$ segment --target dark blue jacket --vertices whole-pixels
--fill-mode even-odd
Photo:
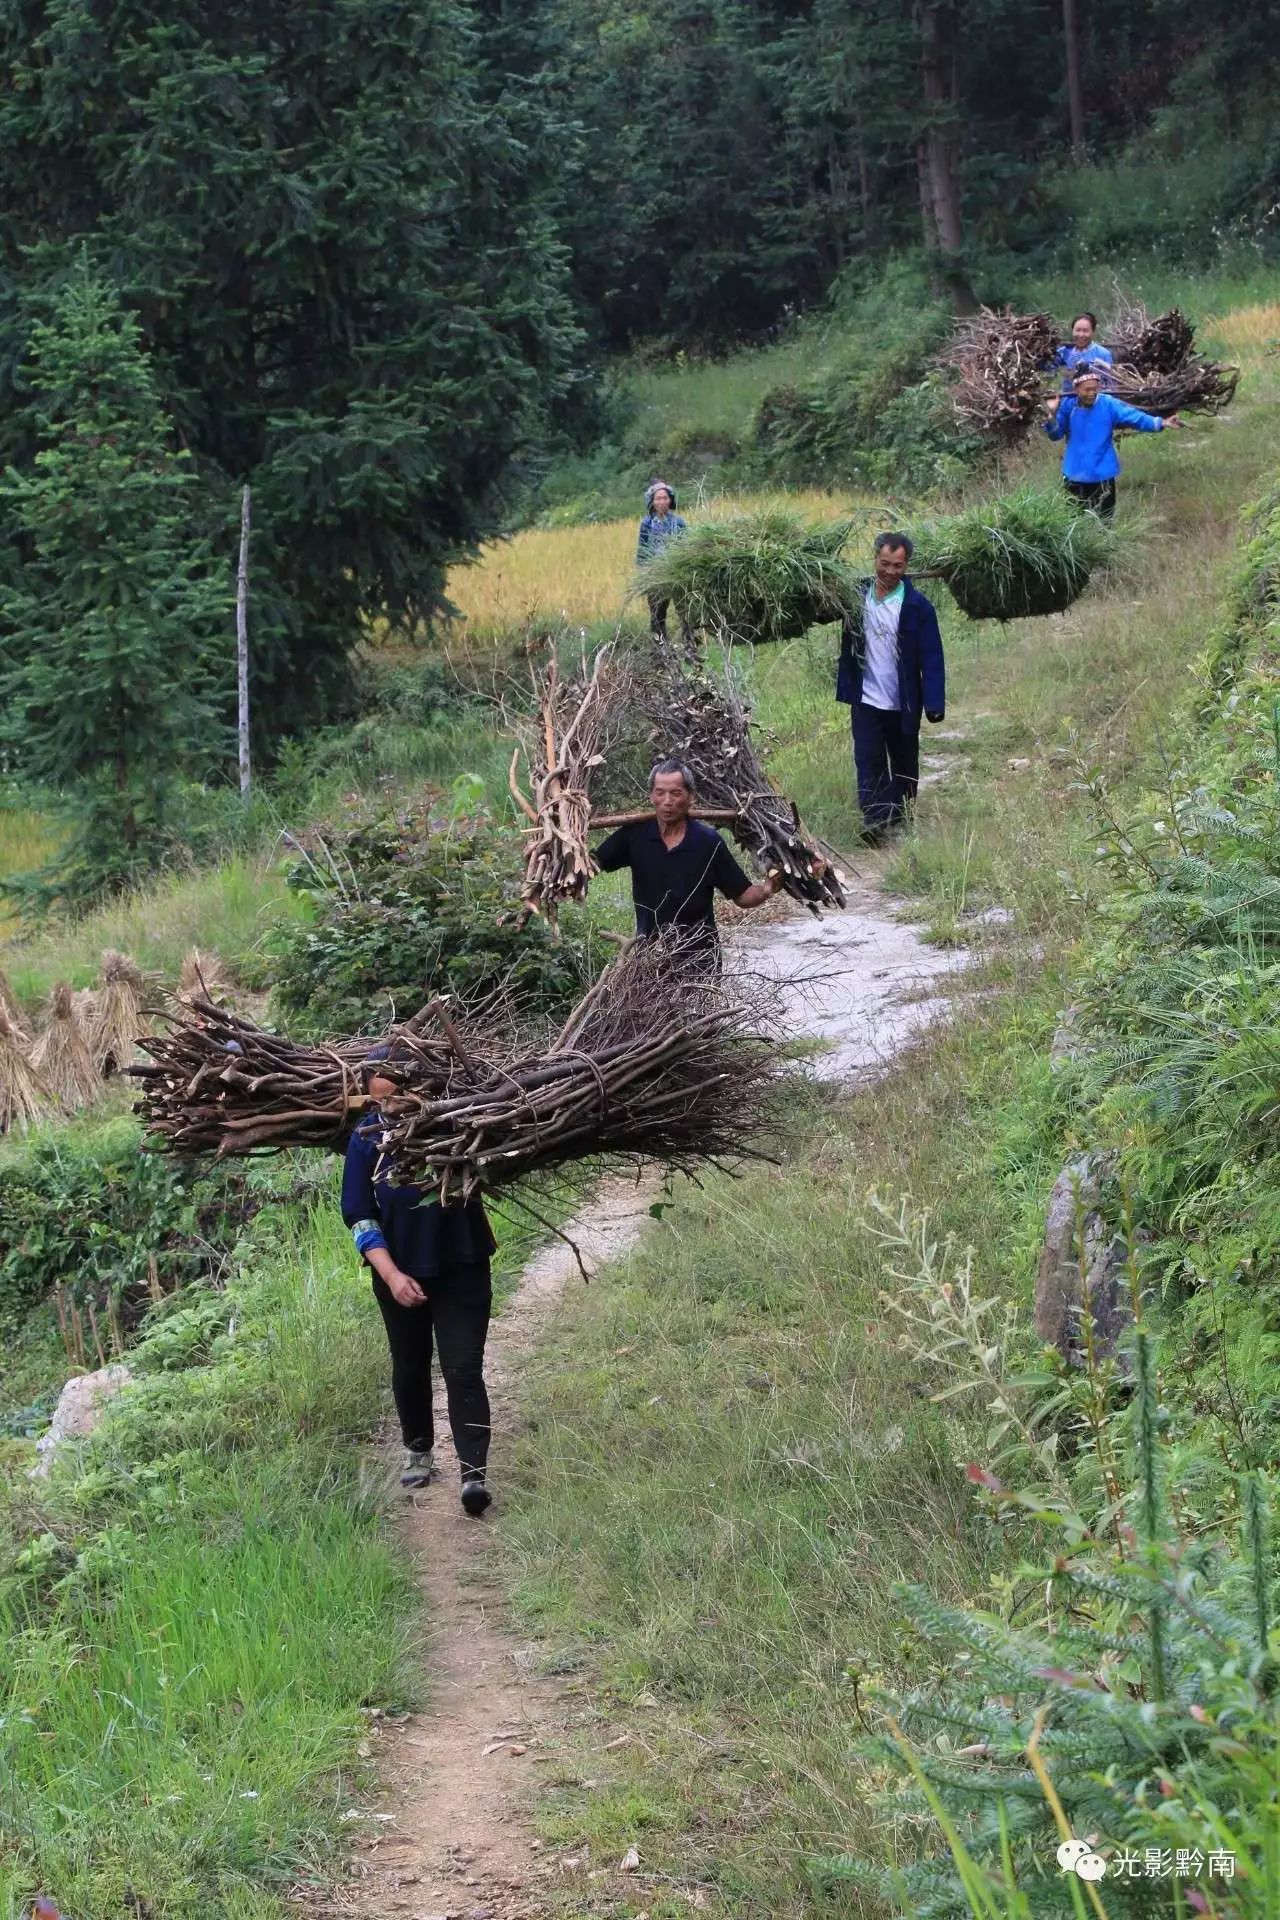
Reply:
[[[941,714],[945,713],[945,665],[939,625],[933,604],[907,578],[898,627],[900,710],[904,732],[918,731],[923,713]],[[860,702],[866,649],[860,622],[844,624],[837,676],[836,699],[854,707]],[[859,582],[863,596],[872,586],[871,580]]]
[[[421,1281],[433,1279],[446,1269],[488,1260],[496,1245],[482,1204],[477,1198],[462,1206],[442,1207],[437,1199],[427,1199],[421,1189],[376,1178],[382,1123],[377,1113],[353,1132],[346,1151],[341,1200],[342,1215],[361,1257],[376,1246],[387,1247],[400,1270]]]

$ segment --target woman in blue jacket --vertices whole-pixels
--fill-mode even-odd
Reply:
[[[1050,364],[1064,369],[1062,393],[1070,393],[1073,374],[1079,366],[1091,363],[1108,370],[1114,362],[1110,351],[1096,340],[1096,316],[1085,310],[1074,317],[1071,327],[1071,342],[1058,346]],[[1106,377],[1105,372],[1102,376],[1104,387]]]
[[[1142,432],[1156,432],[1181,425],[1176,413],[1162,419],[1120,401],[1101,390],[1099,372],[1088,362],[1075,369],[1072,394],[1047,403],[1050,414],[1044,425],[1051,441],[1065,440],[1063,472],[1066,491],[1108,523],[1115,517],[1116,479],[1121,470],[1114,442],[1115,429],[1121,426]]]

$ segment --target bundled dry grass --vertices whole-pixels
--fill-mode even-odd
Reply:
[[[31,1054],[32,1067],[67,1111],[74,1111],[91,1103],[101,1091],[103,1082],[84,1027],[75,1007],[75,998],[68,984],[58,983],[52,992],[45,1024],[36,1039]]]
[[[33,1066],[24,1037],[4,1011],[0,1008],[0,1135],[12,1131],[24,1131],[35,1123],[59,1110],[58,1098]]]
[[[229,997],[233,989],[233,984],[217,954],[192,946],[185,955],[180,972],[175,997],[181,1004],[188,1005],[200,998],[219,1002]]]
[[[995,310],[983,307],[978,314],[961,320],[939,363],[953,374],[952,404],[959,424],[1002,442],[1016,442],[1032,429],[1039,416],[1045,389],[1045,373],[1058,342],[1058,329],[1048,314],[1017,315],[1010,309]]]
[[[112,948],[103,952],[100,984],[95,995],[94,1020],[90,1038],[95,1062],[101,1072],[123,1071],[133,1060],[145,1023],[143,1008],[145,989],[144,975],[132,959]]]
[[[0,1010],[6,1014],[13,1025],[20,1029],[23,1027],[22,1011],[14,994],[3,968],[0,968]]]

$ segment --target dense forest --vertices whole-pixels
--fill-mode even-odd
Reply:
[[[409,10],[376,0],[281,5],[11,0],[0,11],[0,464],[8,474],[0,534],[0,729],[8,770],[57,793],[81,781],[97,792],[95,872],[120,881],[146,869],[163,837],[163,781],[228,763],[232,702],[221,650],[230,610],[242,486],[252,485],[253,707],[258,750],[350,712],[352,653],[369,618],[420,631],[442,609],[448,567],[516,522],[549,461],[598,437],[608,423],[610,355],[702,353],[769,337],[832,291],[873,287],[903,252],[924,261],[937,300],[956,310],[1004,295],[1018,271],[1160,251],[1167,260],[1272,244],[1280,146],[1265,87],[1273,10],[1162,0],[1100,8],[964,0],[902,8],[817,0],[675,0],[659,9],[606,0],[430,0]],[[93,553],[83,530],[124,479],[135,485],[127,532]],[[95,728],[68,726],[53,695],[85,677],[97,697]],[[182,701],[139,692],[172,684],[171,623],[183,607]],[[909,387],[937,336],[927,329],[893,379]],[[134,593],[139,566],[157,586],[149,600]],[[855,407],[838,431],[861,432]]]

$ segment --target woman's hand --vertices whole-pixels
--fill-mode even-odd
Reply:
[[[406,1309],[426,1304],[427,1296],[419,1282],[396,1267],[392,1267],[383,1277],[387,1286],[398,1303]]]

